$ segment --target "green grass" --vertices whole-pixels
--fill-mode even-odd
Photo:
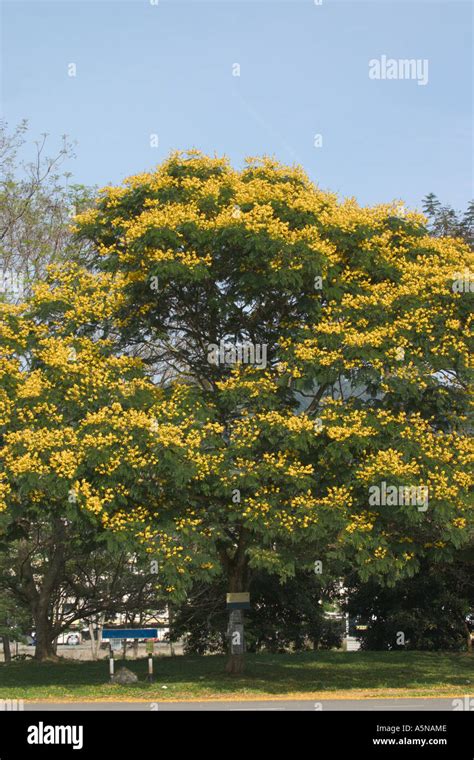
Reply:
[[[300,695],[319,695],[328,697],[417,696],[467,695],[474,692],[474,657],[466,653],[394,652],[309,652],[300,654],[270,655],[266,654],[248,655],[245,675],[236,677],[224,673],[225,656],[195,656],[155,657],[155,684],[146,683],[146,659],[123,663],[139,676],[139,683],[127,686],[108,684],[108,661],[92,662],[64,661],[43,664],[30,661],[0,666],[0,698],[35,700],[140,700],[273,698]],[[116,668],[123,664],[117,660]]]

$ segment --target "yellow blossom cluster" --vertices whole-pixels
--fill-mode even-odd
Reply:
[[[350,514],[351,522],[346,526],[345,530],[349,533],[360,532],[371,532],[373,529],[376,516],[374,513],[367,512],[359,515],[355,514]]]
[[[392,448],[387,449],[383,449],[367,457],[365,464],[357,470],[356,475],[359,480],[368,483],[381,474],[389,474],[394,477],[407,477],[420,475],[420,467],[417,460],[405,461],[403,453]]]

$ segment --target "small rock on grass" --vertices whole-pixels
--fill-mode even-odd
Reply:
[[[111,680],[112,682],[124,685],[138,682],[138,677],[131,671],[125,667],[121,667]]]

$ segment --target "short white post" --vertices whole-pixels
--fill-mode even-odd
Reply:
[[[114,654],[113,652],[111,642],[109,645],[110,648],[109,653],[109,669],[110,681],[113,681],[114,675]]]
[[[153,656],[150,652],[148,655],[148,680],[149,682],[153,682]]]

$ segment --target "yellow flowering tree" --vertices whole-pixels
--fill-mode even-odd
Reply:
[[[54,658],[54,638],[71,623],[104,612],[143,612],[144,606],[155,610],[166,603],[166,589],[139,543],[127,542],[122,528],[129,513],[143,529],[149,509],[156,513],[162,503],[173,513],[175,489],[197,472],[192,458],[197,445],[190,428],[195,424],[196,410],[163,398],[163,393],[147,377],[138,358],[114,355],[111,340],[96,332],[89,337],[86,312],[105,318],[110,309],[106,278],[96,278],[92,297],[85,275],[75,281],[65,272],[60,286],[65,289],[77,286],[74,317],[82,320],[82,331],[63,314],[60,326],[41,318],[40,313],[44,307],[44,288],[26,305],[0,304],[0,553],[0,587],[29,608],[36,630],[36,658]],[[175,548],[169,547],[169,576],[178,575]],[[58,293],[48,290],[52,312],[56,307]],[[206,573],[198,567],[192,567],[195,578]],[[166,508],[161,521],[166,527]]]
[[[336,561],[356,569],[362,578],[374,577],[389,582],[414,574],[423,558],[449,560],[458,548],[472,540],[472,512],[469,508],[471,448],[468,437],[470,292],[467,272],[473,256],[461,240],[430,237],[424,218],[396,203],[367,209],[316,188],[301,169],[284,166],[269,158],[249,160],[242,171],[233,170],[227,160],[194,153],[172,155],[154,172],[129,178],[119,187],[104,188],[92,209],[76,219],[77,235],[88,243],[82,265],[64,268],[36,292],[35,312],[53,335],[66,323],[71,336],[109,341],[118,362],[140,357],[157,398],[146,417],[162,448],[148,471],[149,442],[138,456],[135,478],[120,508],[115,491],[104,498],[110,467],[120,481],[122,475],[107,443],[102,447],[102,468],[93,482],[98,492],[80,492],[107,530],[134,536],[161,568],[161,579],[170,595],[183,596],[195,574],[226,573],[229,592],[247,591],[255,567],[286,577],[293,574],[296,564],[325,574]],[[231,673],[242,669],[241,655],[230,658]],[[107,411],[98,423],[111,424]]]
[[[76,219],[77,235],[91,244],[87,268],[110,275],[119,296],[113,322],[122,349],[140,351],[163,385],[193,388],[215,429],[217,445],[198,454],[199,475],[182,493],[182,513],[171,536],[156,523],[144,537],[152,551],[161,551],[178,536],[183,548],[214,545],[215,558],[227,574],[230,591],[247,591],[251,567],[262,567],[283,575],[292,573],[296,559],[305,562],[343,557],[364,577],[375,576],[390,581],[416,572],[420,559],[429,553],[445,559],[472,538],[472,516],[468,499],[472,450],[468,436],[469,386],[469,335],[472,307],[469,276],[473,255],[462,240],[430,237],[424,217],[405,208],[402,202],[367,208],[316,188],[300,168],[283,166],[270,158],[250,159],[242,171],[234,170],[225,159],[210,158],[195,152],[171,155],[156,171],[131,177],[118,187],[104,188],[93,209]]]

